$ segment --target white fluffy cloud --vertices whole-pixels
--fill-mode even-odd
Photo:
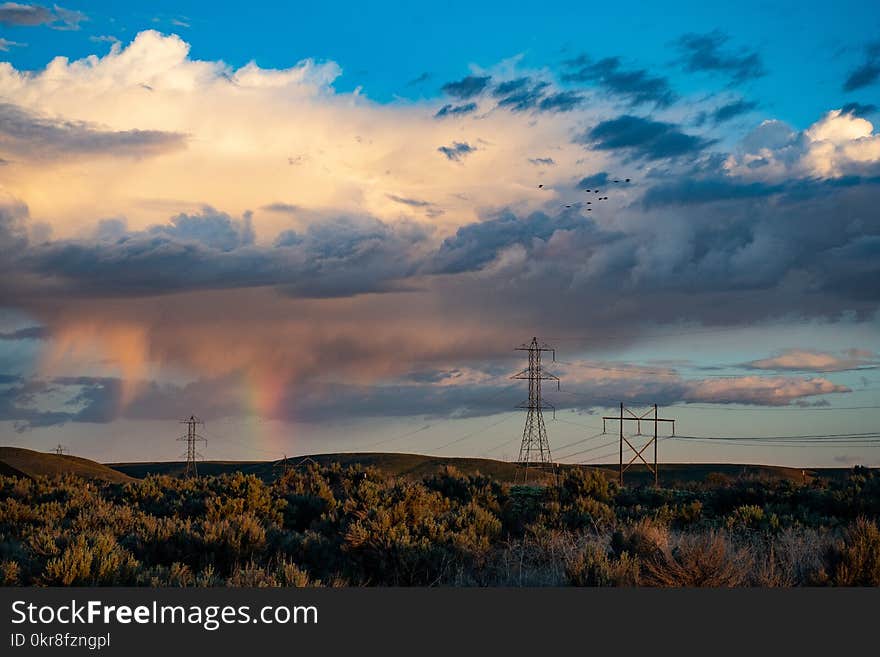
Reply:
[[[776,120],[765,120],[742,140],[740,153],[729,156],[726,166],[728,173],[749,179],[780,180],[790,177],[813,177],[826,179],[875,172],[880,162],[880,133],[875,132],[873,124],[868,120],[837,109],[829,112],[800,134],[783,122]]]
[[[341,72],[337,63],[306,60],[288,69],[268,70],[251,63],[237,69],[218,62],[190,59],[188,44],[178,37],[147,30],[125,47],[115,43],[108,54],[72,61],[59,56],[38,72],[18,71],[9,63],[0,64],[0,100],[17,106],[47,124],[89,125],[90,130],[117,133],[137,130],[185,135],[187,148],[121,163],[95,153],[88,159],[33,162],[21,153],[2,171],[0,182],[9,192],[28,203],[33,220],[51,222],[58,237],[78,234],[101,217],[126,216],[133,228],[164,221],[173,213],[208,204],[236,215],[254,209],[258,240],[269,240],[293,222],[314,220],[327,212],[366,213],[390,222],[405,214],[450,228],[475,219],[480,208],[510,205],[533,210],[555,195],[550,188],[557,182],[569,187],[585,172],[601,170],[608,154],[589,155],[571,141],[572,132],[590,111],[565,116],[489,111],[450,120],[435,120],[436,103],[376,104],[359,93],[337,93],[332,85]],[[464,164],[446,158],[437,148],[458,142],[474,148]],[[298,206],[300,212],[283,214],[258,210],[274,202]],[[557,165],[539,173],[528,158],[551,157]],[[414,203],[404,207],[393,198],[413,199]]]

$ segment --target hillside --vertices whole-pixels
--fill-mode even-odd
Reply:
[[[94,479],[116,483],[124,483],[132,480],[131,476],[94,461],[74,456],[39,452],[23,448],[11,447],[0,447],[0,474],[31,477],[40,476],[51,476],[68,473],[76,475],[86,479]]]
[[[376,468],[388,474],[416,480],[437,472],[449,464],[465,474],[483,473],[500,481],[514,482],[518,467],[513,463],[482,458],[444,457],[397,453],[329,453],[289,458],[288,467],[295,467],[310,460],[324,466],[339,462],[342,466],[357,465]],[[847,468],[822,468],[806,469],[759,465],[727,464],[660,464],[661,483],[665,485],[705,480],[710,474],[734,479],[744,475],[801,482],[815,477],[834,478],[843,476],[851,470]],[[255,475],[266,481],[276,478],[281,470],[279,462],[258,462],[250,461],[234,462],[206,461],[198,464],[200,474],[219,474],[238,471]],[[183,462],[156,462],[109,464],[112,468],[134,477],[143,477],[150,474],[182,475],[184,468]],[[626,482],[635,485],[651,483],[652,478],[645,468],[633,466],[626,473]],[[581,469],[599,470],[610,477],[617,477],[617,465],[562,465],[560,470]]]
[[[310,461],[326,466],[337,463],[344,467],[354,465],[373,467],[389,475],[415,480],[440,472],[445,466],[452,466],[465,474],[481,473],[503,482],[516,482],[518,469],[514,463],[481,458],[445,457],[399,453],[329,453],[289,458],[288,467],[302,467]],[[101,464],[81,457],[44,453],[18,447],[0,447],[0,475],[26,476],[53,475],[69,473],[86,478],[122,483],[151,474],[177,476],[183,476],[185,466],[183,462],[144,462]],[[822,468],[804,469],[775,466],[740,464],[660,464],[660,482],[665,486],[705,480],[711,475],[715,480],[734,479],[744,476],[764,478],[770,480],[786,480],[798,483],[815,478],[840,478],[850,472],[850,468]],[[199,475],[212,475],[239,472],[255,475],[265,481],[273,481],[282,471],[280,463],[268,461],[205,461],[198,464]],[[625,483],[633,485],[651,484],[652,477],[644,467],[632,466],[625,475]],[[611,478],[617,478],[617,465],[561,465],[561,472],[576,469],[596,470]]]

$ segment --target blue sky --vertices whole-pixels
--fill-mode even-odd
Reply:
[[[174,455],[175,446],[153,438],[179,414],[200,413],[215,427],[216,457],[231,458],[359,449],[377,442],[405,451],[502,456],[517,449],[520,391],[506,377],[521,367],[513,347],[536,334],[558,346],[563,386],[550,444],[569,444],[593,429],[609,400],[656,401],[681,418],[686,436],[738,437],[875,432],[880,394],[878,317],[880,262],[880,5],[738,2],[735,11],[715,3],[449,3],[427,6],[385,2],[324,5],[81,2],[63,6],[0,2],[0,136],[0,244],[9,254],[0,270],[0,436],[10,443],[43,448],[63,441],[85,456],[110,453],[118,460]],[[790,447],[666,441],[668,459],[756,461],[799,465],[877,463],[877,447],[850,438],[850,443]]]
[[[77,30],[41,30],[11,26],[0,29],[5,37],[28,45],[9,50],[6,57],[19,68],[40,69],[55,55],[77,58],[101,51],[90,38],[114,37],[125,42],[147,27],[183,35],[191,44],[194,58],[224,61],[236,67],[253,60],[264,68],[277,68],[305,58],[333,60],[345,71],[335,86],[342,91],[361,86],[369,97],[381,101],[437,95],[443,82],[465,76],[471,63],[483,67],[520,55],[526,65],[558,69],[561,61],[584,52],[597,58],[618,54],[634,67],[648,67],[669,77],[673,87],[683,93],[707,93],[725,88],[725,80],[716,76],[686,73],[676,64],[675,39],[684,34],[723,30],[732,48],[759,51],[768,75],[750,82],[745,94],[760,101],[762,111],[804,129],[827,107],[876,100],[877,88],[844,93],[840,81],[863,60],[863,46],[875,40],[880,29],[880,9],[870,2],[838,2],[832,7],[820,2],[737,2],[735,11],[717,2],[658,2],[604,3],[558,2],[542,5],[531,2],[448,2],[430,5],[385,1],[357,4],[251,2],[247,3],[158,2],[127,3],[123,12],[115,2],[81,2],[74,6],[88,17]],[[407,85],[426,73],[431,76],[420,84]]]

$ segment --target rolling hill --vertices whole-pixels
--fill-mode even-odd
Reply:
[[[130,476],[100,463],[79,457],[68,455],[61,455],[39,452],[23,448],[11,447],[0,447],[0,474],[29,477],[44,476],[53,476],[68,473],[88,479],[94,479],[117,483],[125,483],[133,480]]]
[[[102,464],[80,457],[39,452],[18,447],[0,447],[0,475],[35,477],[71,473],[84,478],[123,483],[152,474],[159,475],[184,476],[185,462],[141,462]],[[517,480],[518,468],[514,463],[481,458],[447,457],[399,453],[330,453],[289,458],[288,468],[303,467],[311,461],[325,467],[337,462],[344,467],[354,465],[373,467],[389,475],[415,480],[440,472],[445,466],[452,466],[465,474],[481,473],[500,481],[513,483]],[[665,486],[705,480],[711,475],[721,479],[748,476],[790,481],[799,483],[816,478],[839,478],[850,472],[850,468],[817,468],[805,469],[777,466],[720,463],[716,464],[660,464],[660,482]],[[203,475],[216,475],[240,472],[253,475],[270,482],[280,475],[283,469],[278,461],[205,461],[198,464],[198,472]],[[643,466],[632,466],[625,475],[625,483],[632,485],[650,484],[654,478]],[[562,471],[581,468],[598,470],[611,478],[617,478],[617,465],[560,465]]]
[[[478,458],[446,457],[399,453],[328,453],[288,459],[289,467],[300,467],[311,460],[323,466],[338,463],[343,466],[358,465],[373,467],[394,476],[416,479],[438,472],[448,464],[467,474],[483,473],[500,481],[515,482],[518,466],[509,462]],[[805,469],[776,466],[737,464],[660,464],[660,482],[665,485],[705,480],[710,473],[733,479],[744,475],[801,482],[817,477],[840,477],[849,472],[849,468],[819,468]],[[267,481],[276,478],[281,472],[280,463],[251,461],[237,462],[205,461],[198,464],[200,474],[218,474],[236,472],[255,475]],[[129,463],[109,464],[113,468],[134,477],[141,477],[151,474],[182,475],[184,468],[184,462],[157,462],[153,463]],[[632,466],[625,475],[627,483],[637,485],[651,483],[652,477],[643,466]],[[599,470],[611,477],[617,477],[617,465],[561,465],[562,470],[582,468]]]

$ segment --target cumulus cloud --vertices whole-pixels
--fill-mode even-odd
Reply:
[[[636,102],[637,94],[594,94],[568,111],[540,112],[540,103],[561,91],[546,72],[496,71],[470,102],[492,108],[473,120],[435,120],[437,101],[377,104],[359,92],[341,93],[332,88],[339,66],[308,61],[278,71],[192,59],[183,40],[148,32],[98,58],[52,61],[44,71],[24,72],[0,63],[0,97],[64,144],[70,125],[81,135],[150,131],[186,136],[186,147],[161,152],[162,157],[105,157],[97,153],[40,159],[17,153],[2,169],[6,196],[0,203],[0,250],[0,305],[18,309],[48,332],[41,344],[40,381],[96,373],[120,383],[91,383],[67,416],[84,410],[102,395],[147,418],[150,405],[192,394],[193,403],[246,386],[257,391],[267,415],[294,418],[377,408],[466,414],[488,412],[489,405],[469,401],[468,376],[438,375],[445,391],[402,377],[415,372],[479,369],[493,374],[510,352],[528,334],[591,336],[591,349],[637,342],[646,325],[693,323],[712,327],[829,318],[871,319],[880,305],[880,232],[873,126],[853,111],[830,113],[804,132],[770,120],[724,152],[709,123],[691,135],[674,107],[653,116],[620,115],[614,101]],[[843,391],[802,377],[758,377],[737,387],[695,383],[672,373],[613,384],[599,369],[595,378],[577,380],[594,398],[647,393],[664,400],[781,400]],[[588,214],[577,202],[625,168],[635,182],[617,187],[605,210]],[[217,383],[200,389],[149,381],[155,370]],[[608,91],[624,81],[609,77],[584,80]],[[619,63],[602,65],[613,74],[629,73]],[[88,416],[101,417],[103,406],[95,405]],[[410,396],[394,397],[401,384]]]
[[[837,109],[829,112],[804,131],[798,132],[779,120],[764,121],[743,138],[739,150],[729,155],[724,166],[725,171],[744,180],[758,180],[764,183],[801,185],[801,181],[812,179],[874,178],[880,173],[880,136],[870,121],[851,111]]]
[[[101,55],[74,61],[56,57],[43,71],[23,72],[8,64],[0,64],[0,101],[17,109],[14,119],[16,153],[2,155],[8,192],[27,199],[34,221],[52,222],[58,236],[72,236],[85,229],[97,210],[103,216],[125,216],[132,227],[141,229],[167,220],[169,214],[209,204],[237,216],[253,208],[259,239],[270,241],[290,224],[281,213],[259,209],[279,197],[279,189],[307,214],[368,214],[389,222],[400,217],[400,206],[388,198],[389,191],[408,198],[442,198],[445,231],[477,218],[477,208],[502,206],[514,199],[538,210],[544,199],[528,192],[535,171],[524,155],[556,147],[554,180],[564,181],[575,174],[584,151],[569,140],[572,131],[599,111],[556,87],[545,82],[526,112],[489,110],[476,121],[456,121],[452,117],[476,116],[480,104],[504,103],[506,96],[493,96],[491,80],[478,99],[453,103],[436,121],[437,101],[375,104],[361,92],[339,92],[332,87],[341,70],[334,62],[302,61],[285,69],[263,69],[251,63],[238,68],[190,57],[189,45],[178,37],[147,31]],[[437,168],[438,145],[461,157],[465,153],[453,150],[455,141],[481,150],[481,158],[468,157],[468,167]],[[80,152],[101,147],[119,161],[111,168],[98,157]],[[28,142],[48,144],[39,159],[24,150]],[[28,194],[35,184],[53,186],[52,196]],[[512,186],[486,185],[480,181],[501,176]],[[499,79],[516,78],[513,66]],[[533,111],[547,118],[536,123]],[[537,105],[547,99],[544,112]],[[531,87],[539,82],[530,74]]]

